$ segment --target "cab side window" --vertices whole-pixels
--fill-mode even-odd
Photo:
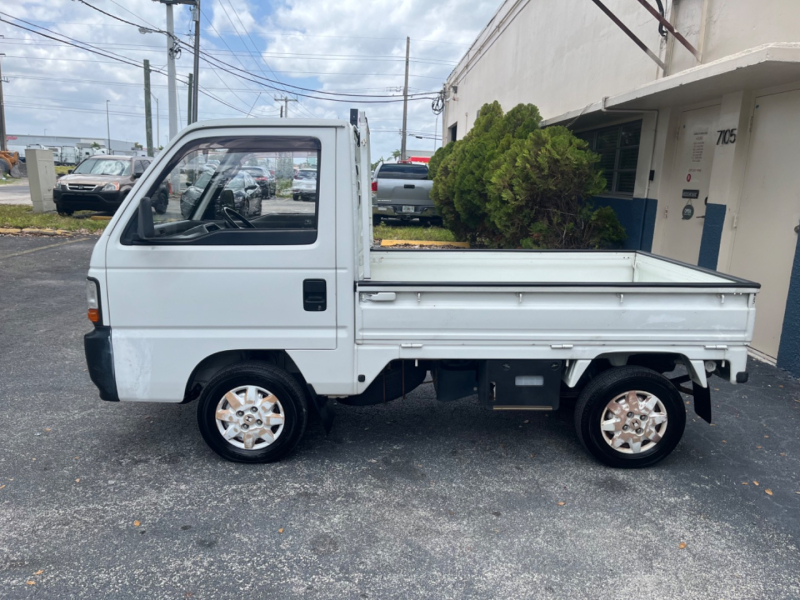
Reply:
[[[137,224],[130,224],[131,238],[135,243],[251,244],[309,244],[316,241],[320,182],[317,176],[321,147],[319,139],[307,137],[270,136],[203,139],[191,142],[172,158],[154,184],[150,185],[147,194],[153,209],[154,235],[144,238],[133,234]],[[268,173],[274,171],[276,180],[273,194],[269,185],[260,185],[252,175],[252,171]],[[302,197],[294,192],[300,172],[306,180]]]

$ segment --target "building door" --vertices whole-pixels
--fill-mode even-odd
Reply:
[[[664,232],[660,248],[663,255],[692,264],[697,264],[699,255],[704,223],[705,201],[708,196],[709,185],[714,156],[714,146],[719,109],[717,105],[683,112],[679,130],[675,161],[675,173],[669,197],[666,201],[666,212],[661,213]]]
[[[752,347],[772,358],[777,357],[797,240],[795,228],[800,222],[800,171],[798,159],[797,142],[800,137],[800,90],[756,98],[748,159],[740,208],[737,218],[730,268],[730,273],[762,283],[762,289],[756,300],[756,319]]]

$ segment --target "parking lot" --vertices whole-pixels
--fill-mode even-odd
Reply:
[[[553,413],[488,413],[473,399],[437,404],[431,385],[422,385],[406,399],[367,409],[340,406],[330,437],[315,420],[295,453],[279,464],[256,466],[225,463],[207,448],[197,430],[194,405],[151,405],[101,402],[87,374],[81,337],[91,327],[85,316],[84,279],[95,237],[61,239],[0,236],[0,449],[0,598],[91,598],[95,597],[454,598],[800,598],[800,439],[800,383],[775,368],[750,360],[751,383],[737,387],[712,378],[714,426],[708,426],[690,411],[685,438],[675,452],[657,467],[640,471],[611,470],[596,463],[578,445],[568,407]]]

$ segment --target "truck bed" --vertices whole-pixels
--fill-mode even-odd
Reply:
[[[754,300],[759,284],[641,252],[500,251],[370,251],[371,280],[358,282],[357,340],[361,343],[420,342],[426,344],[590,344],[594,345],[635,344],[639,347],[668,343],[685,345],[746,344],[753,334]]]
[[[443,284],[519,284],[540,286],[546,284],[607,285],[614,286],[683,284],[691,285],[758,288],[757,284],[669,259],[635,251],[610,252],[602,251],[524,251],[438,250],[428,251],[374,250],[370,252],[372,282]]]

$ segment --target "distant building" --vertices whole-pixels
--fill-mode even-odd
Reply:
[[[38,135],[19,135],[9,134],[6,139],[9,147],[15,150],[37,144],[48,147],[74,146],[78,148],[90,148],[94,143],[105,149],[109,141],[105,138]],[[119,154],[132,155],[136,154],[137,150],[134,142],[112,139],[111,140],[111,149],[113,154]]]
[[[797,250],[800,219],[800,33],[800,2],[793,0],[754,2],[750,0],[664,0],[666,20],[694,46],[697,56],[659,26],[658,22],[640,3],[627,0],[602,1],[656,56],[665,68],[658,66],[596,5],[586,0],[506,0],[447,79],[442,135],[445,142],[462,138],[473,125],[482,104],[498,100],[505,111],[522,102],[539,106],[544,126],[566,125],[600,154],[608,189],[594,201],[614,208],[628,234],[627,248],[644,250],[760,282],[753,344],[754,353],[800,376],[800,254]]]

